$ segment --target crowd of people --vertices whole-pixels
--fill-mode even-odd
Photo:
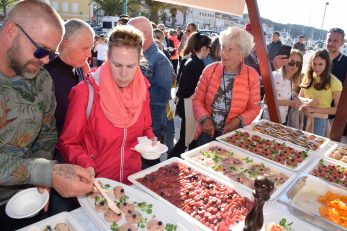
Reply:
[[[168,157],[179,157],[181,153],[211,141],[216,137],[252,123],[261,112],[261,84],[260,71],[250,24],[243,28],[231,27],[221,32],[219,38],[211,38],[198,32],[195,23],[188,24],[183,32],[181,28],[167,30],[163,24],[156,25],[144,17],[121,17],[117,27],[108,35],[95,36],[93,29],[84,21],[73,19],[63,22],[59,15],[47,4],[38,0],[25,0],[16,4],[8,14],[0,31],[0,142],[0,218],[5,230],[18,228],[25,225],[16,223],[5,215],[5,204],[17,191],[31,184],[51,192],[51,201],[46,209],[52,214],[72,209],[77,206],[75,200],[65,198],[84,195],[92,191],[94,177],[105,177],[129,185],[128,176],[160,162],[160,159],[150,160],[142,159],[140,154],[133,149],[138,137],[145,136],[152,140],[153,145],[160,141],[169,146]],[[324,136],[328,133],[328,123],[336,112],[347,70],[347,57],[338,51],[344,42],[344,31],[335,27],[328,33],[327,50],[318,50],[310,59],[307,70],[302,70],[304,49],[298,44],[287,57],[278,54],[282,44],[276,31],[269,48],[269,58],[273,68],[273,78],[282,123],[294,127],[301,127],[288,122],[294,114],[301,118],[306,128],[310,127],[313,133]],[[171,98],[172,87],[176,89],[177,105],[176,116],[182,118],[179,141],[174,143],[175,130],[173,118],[167,116],[167,106]],[[266,106],[261,117],[269,118]],[[291,109],[297,109],[300,113],[290,113]]]

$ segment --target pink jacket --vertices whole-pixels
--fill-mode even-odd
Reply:
[[[226,120],[226,124],[232,119],[238,116],[241,116],[244,122],[244,126],[250,124],[260,112],[260,85],[259,76],[256,70],[244,64],[243,64],[241,68],[240,74],[236,76],[233,86],[231,103],[229,113]],[[211,116],[214,99],[220,85],[224,67],[222,63],[219,62],[211,64],[205,68],[201,76],[192,99],[194,116],[199,123],[205,118]],[[200,123],[195,134],[195,139],[200,135],[202,128]]]
[[[92,108],[89,118],[85,118],[89,92],[87,83],[83,81],[73,88],[69,96],[69,103],[63,130],[58,143],[57,148],[66,162],[76,164],[85,168],[92,167],[96,170],[96,177],[103,177],[128,184],[130,183],[127,179],[128,176],[141,170],[141,155],[132,149],[137,143],[137,137],[144,136],[150,138],[155,137],[151,127],[152,121],[151,117],[149,91],[143,104],[141,115],[135,124],[128,128],[117,128],[106,118],[101,107],[100,98],[99,87],[93,78],[89,78],[93,86],[94,92],[94,96]],[[146,80],[147,87],[149,88],[149,82]]]

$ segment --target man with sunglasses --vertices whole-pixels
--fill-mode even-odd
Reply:
[[[178,52],[180,55],[187,42],[189,37],[190,37],[191,33],[192,35],[193,33],[198,31],[197,26],[195,23],[189,23],[188,25],[187,23],[186,29],[182,36],[181,41],[178,47]]]
[[[0,158],[0,218],[1,230],[14,230],[40,219],[40,214],[34,218],[19,222],[8,217],[5,213],[5,203],[19,190],[32,185],[39,186],[41,193],[44,188],[53,187],[62,195],[66,197],[86,194],[92,190],[92,177],[87,170],[77,166],[64,164],[57,164],[50,160],[57,140],[54,115],[56,104],[52,80],[47,71],[42,69],[43,64],[49,63],[49,55],[53,56],[56,49],[61,40],[64,29],[60,16],[47,4],[38,0],[25,0],[16,4],[8,14],[0,31]]]
[[[328,32],[327,37],[326,45],[329,53],[330,58],[332,61],[332,66],[331,73],[339,79],[342,83],[343,84],[345,80],[345,78],[347,74],[347,56],[343,55],[340,51],[341,48],[344,44],[345,38],[345,34],[343,30],[339,28],[333,28]],[[341,140],[341,142],[347,143],[347,126],[346,126],[344,131],[344,135]],[[334,116],[330,116],[329,118],[334,118]]]

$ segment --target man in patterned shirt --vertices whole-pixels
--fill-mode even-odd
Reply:
[[[38,0],[28,0],[17,3],[8,14],[0,31],[0,157],[0,222],[4,230],[11,229],[6,226],[6,215],[2,216],[6,201],[27,184],[39,186],[42,192],[43,188],[54,187],[62,196],[69,197],[86,194],[92,190],[92,177],[85,169],[72,165],[60,165],[50,160],[57,140],[54,115],[56,103],[52,80],[48,72],[42,69],[43,64],[49,63],[49,57],[53,54],[61,40],[64,30],[61,18],[49,5]]]

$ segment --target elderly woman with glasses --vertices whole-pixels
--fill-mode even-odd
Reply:
[[[277,101],[279,106],[279,110],[281,118],[281,123],[284,124],[286,123],[288,112],[290,107],[297,108],[301,106],[301,101],[295,97],[292,100],[292,92],[294,87],[301,83],[296,83],[300,77],[302,69],[303,58],[302,53],[298,50],[293,49],[290,54],[289,59],[289,63],[288,63],[278,70],[273,72],[273,80],[277,98]],[[266,105],[264,109],[263,118],[265,119],[269,119],[269,115],[267,105]],[[266,101],[266,99],[263,100]]]
[[[260,112],[260,87],[259,76],[256,70],[244,64],[244,57],[248,56],[252,49],[253,45],[253,36],[246,31],[236,27],[230,27],[221,33],[219,38],[221,45],[221,62],[214,63],[206,67],[201,76],[192,99],[193,103],[193,112],[196,119],[199,123],[195,136],[198,140],[197,144],[201,145],[208,142],[215,137],[234,130],[251,123]]]

